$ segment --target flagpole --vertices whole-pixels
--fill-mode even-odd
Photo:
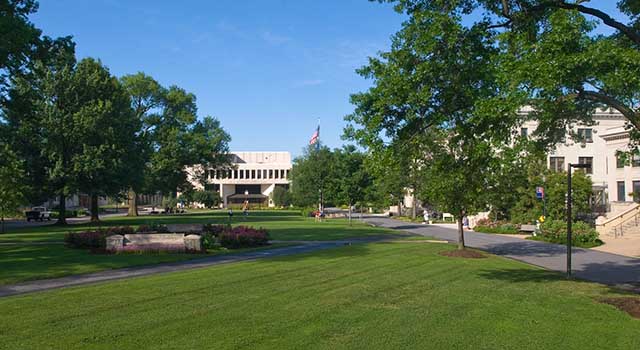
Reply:
[[[323,203],[323,185],[322,177],[320,182],[319,197],[319,210],[321,214],[324,212]],[[317,139],[315,147],[316,148],[316,152],[319,152],[320,148],[320,118],[318,118],[318,124],[316,132],[317,134]]]

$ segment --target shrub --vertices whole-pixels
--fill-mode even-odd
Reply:
[[[269,236],[267,230],[262,228],[257,229],[245,226],[239,226],[225,230],[219,237],[220,244],[224,247],[232,249],[252,247],[262,246],[268,244]]]
[[[599,235],[597,231],[586,223],[581,221],[579,221],[572,224],[572,244],[579,247],[593,247],[603,243],[599,240]],[[545,241],[560,244],[567,244],[567,229],[566,222],[559,220],[549,220],[544,223],[541,226],[540,238]]]
[[[203,225],[203,233],[211,234],[212,235],[217,237],[228,228],[226,225],[222,225],[218,224],[219,225],[210,224],[207,224]]]
[[[106,237],[113,235],[120,235],[131,234],[135,232],[133,228],[129,226],[125,226],[119,227],[116,226],[92,231],[70,232],[65,234],[64,241],[66,245],[73,248],[86,249],[102,249],[106,247]]]
[[[105,248],[106,244],[106,238],[108,235],[105,231],[99,230],[94,231],[72,232],[65,233],[64,241],[66,245],[73,248],[88,249],[98,249]]]
[[[167,226],[163,224],[156,223],[152,223],[151,226],[152,231],[154,231],[158,233],[169,233],[169,230]]]
[[[108,235],[106,236],[115,235],[123,235],[136,233],[133,227],[129,226],[123,226],[119,227],[115,226],[113,227],[109,227],[101,230],[103,231]]]
[[[139,225],[137,229],[136,228],[136,233],[148,233],[153,231],[151,227],[151,226],[144,224],[143,225]]]

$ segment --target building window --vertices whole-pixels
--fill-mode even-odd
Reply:
[[[238,170],[234,170],[233,173],[233,177],[234,179],[238,179],[239,178],[238,175]]]
[[[632,167],[640,167],[640,155],[635,154],[632,156],[632,160],[631,162]]]
[[[625,164],[623,157],[619,156],[621,155],[616,155],[616,168],[621,169],[619,168],[624,168]]]
[[[262,171],[263,170],[258,170],[256,171],[257,179],[261,179]]]
[[[251,170],[251,177],[252,179],[256,179],[256,170]]]
[[[564,170],[564,157],[550,157],[549,159],[550,163],[550,167],[549,165],[550,170],[555,172],[559,172]]]
[[[274,178],[277,179],[279,178],[279,170],[277,169],[275,170],[274,171]]]
[[[289,178],[290,174],[290,170],[286,170],[286,177]]]
[[[636,202],[640,202],[640,181],[636,180],[634,181],[632,181],[633,195],[633,200]]]
[[[578,130],[578,135],[580,139],[581,142],[586,143],[593,143],[593,130],[590,128],[581,128],[579,129]]]
[[[623,181],[618,181],[617,184],[617,197],[618,201],[622,201],[620,202],[626,201],[625,184],[625,182]]]
[[[586,174],[593,174],[593,157],[579,157],[579,164],[586,164],[590,165],[586,168],[584,170]]]
[[[521,136],[526,138],[527,136],[528,138],[528,128],[521,128],[520,133]]]
[[[269,179],[273,179],[273,170],[271,169],[269,169],[269,177],[268,177]]]

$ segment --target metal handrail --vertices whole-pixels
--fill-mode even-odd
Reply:
[[[623,226],[631,220],[626,220],[628,221],[624,221],[617,225],[613,227],[614,234],[614,238],[622,237],[624,234]],[[640,213],[636,213],[633,218],[635,226],[639,226],[639,222],[638,221],[640,217]],[[619,229],[619,233],[618,235],[618,231]]]

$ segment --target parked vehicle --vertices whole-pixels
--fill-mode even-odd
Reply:
[[[49,211],[44,207],[33,207],[32,210],[28,211],[25,212],[25,216],[28,222],[32,220],[37,221],[43,221],[45,220],[50,221],[51,219],[51,212]]]

